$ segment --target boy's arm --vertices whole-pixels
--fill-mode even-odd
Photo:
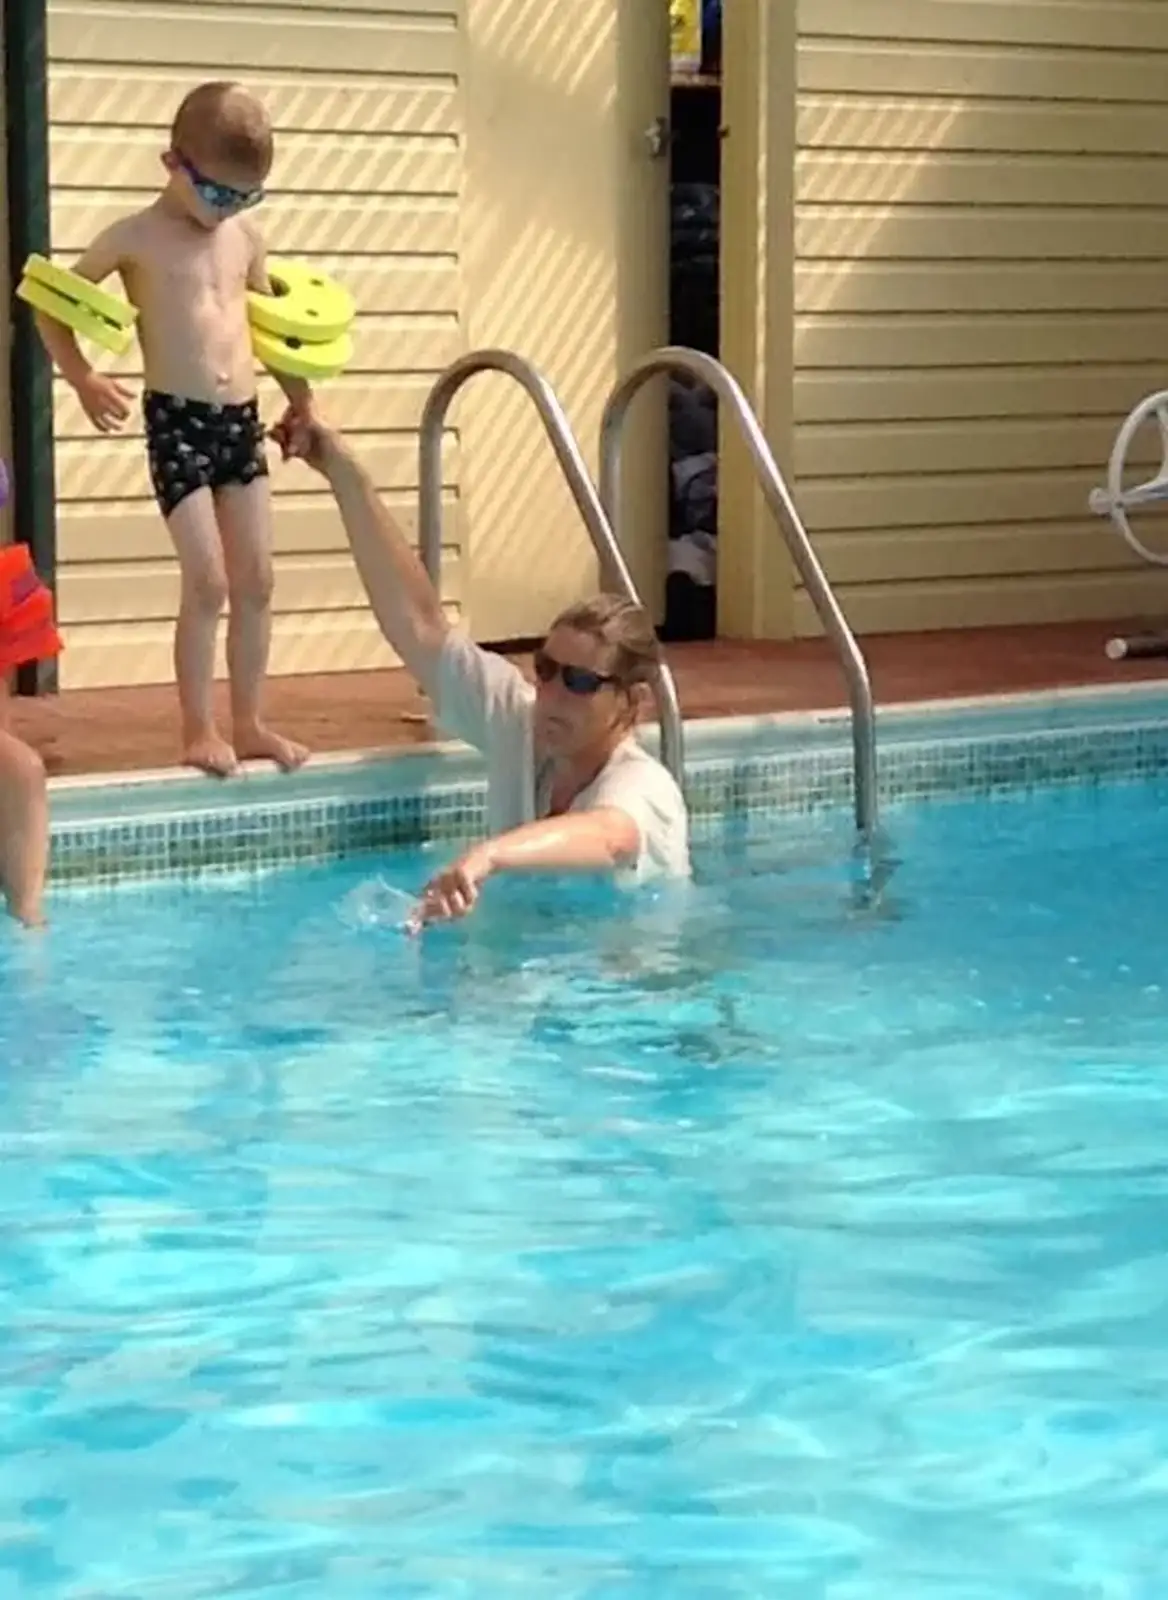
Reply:
[[[265,367],[278,384],[288,401],[291,411],[306,419],[310,414],[313,396],[310,384],[304,379],[278,372],[271,368]],[[264,241],[258,231],[249,226],[248,231],[252,244],[247,283],[247,290],[270,295],[272,288],[267,268],[267,253]]]
[[[91,365],[81,350],[75,334],[71,329],[40,312],[34,312],[35,324],[45,348],[57,369],[74,389],[84,383],[92,371]],[[73,266],[71,271],[97,285],[121,269],[125,256],[126,237],[124,221],[118,221],[102,232],[89,246]]]

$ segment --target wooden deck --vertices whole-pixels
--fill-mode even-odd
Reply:
[[[878,704],[1168,678],[1168,660],[1111,663],[1103,645],[1112,634],[1136,629],[1140,624],[1085,624],[878,636],[863,641]],[[54,698],[15,701],[14,725],[42,754],[52,775],[151,769],[174,764],[177,752],[176,701],[170,686],[110,691],[68,692]],[[841,674],[829,648],[820,640],[779,644],[703,643],[669,647],[686,719],[834,707],[846,703]],[[413,683],[402,670],[274,680],[268,694],[269,721],[319,752],[422,744],[435,737]]]

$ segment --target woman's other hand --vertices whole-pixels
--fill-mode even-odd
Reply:
[[[433,877],[423,891],[409,924],[412,931],[417,932],[428,924],[462,919],[472,912],[477,903],[482,885],[495,869],[489,845],[480,845],[474,847]]]

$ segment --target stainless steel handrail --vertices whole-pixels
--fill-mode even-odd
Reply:
[[[630,405],[645,384],[658,374],[685,372],[710,386],[741,427],[766,502],[781,530],[791,556],[843,667],[851,707],[854,760],[854,802],[857,827],[868,838],[874,834],[878,818],[874,705],[866,662],[822,569],[766,437],[738,382],[720,362],[703,353],[682,347],[663,347],[641,358],[618,383],[606,401],[601,428],[600,459],[600,499],[619,540],[622,435]]]
[[[436,380],[423,406],[419,443],[419,542],[421,558],[430,578],[440,593],[442,538],[442,444],[449,407],[464,384],[479,373],[495,370],[513,379],[523,388],[534,404],[605,572],[605,586],[612,584],[633,603],[642,603],[614,532],[561,403],[548,382],[529,361],[506,349],[483,349],[466,354],[450,365]],[[662,662],[651,686],[657,711],[663,762],[681,785],[684,779],[684,733],[676,684],[669,668]]]

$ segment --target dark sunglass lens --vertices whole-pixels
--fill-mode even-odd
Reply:
[[[562,670],[565,686],[571,693],[579,695],[594,695],[605,681],[601,676],[587,669],[566,665]]]
[[[533,657],[533,665],[535,673],[540,682],[547,684],[558,678],[569,692],[576,695],[586,696],[595,694],[609,679],[589,669],[562,663],[543,651],[536,651]]]

